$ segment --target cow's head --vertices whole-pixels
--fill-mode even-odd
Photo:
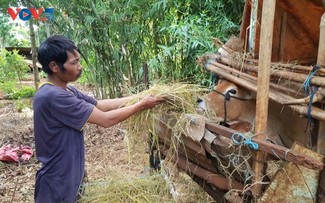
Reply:
[[[253,95],[247,90],[231,82],[224,79],[219,79],[219,81],[211,92],[204,96],[203,101],[199,102],[199,106],[204,109],[209,109],[213,111],[217,117],[220,117],[224,119],[226,114],[226,120],[228,121],[235,120],[239,119],[243,112],[246,107],[246,102],[253,99]]]

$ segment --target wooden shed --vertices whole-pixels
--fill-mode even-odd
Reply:
[[[269,99],[270,75],[271,64],[276,62],[311,66],[313,67],[305,77],[304,84],[313,78],[313,74],[318,70],[322,69],[325,64],[325,51],[324,47],[325,41],[325,17],[324,13],[325,1],[319,0],[279,0],[275,1],[269,0],[247,0],[245,6],[244,13],[241,27],[240,38],[244,39],[246,46],[243,48],[258,60],[257,98],[256,109],[266,113],[256,114],[257,124],[255,132],[262,132],[267,124],[267,105],[262,105]],[[324,202],[324,184],[323,179],[317,171],[306,171],[295,179],[296,168],[291,168],[288,164],[284,169],[289,171],[283,176],[280,171],[276,175],[273,182],[269,185],[260,202],[268,202],[291,201],[298,202],[302,201],[307,202]],[[324,136],[321,129],[324,128],[324,121],[321,117],[315,118],[313,129],[314,133],[311,133],[314,150],[317,150],[319,136]],[[257,182],[263,175],[263,164],[255,163],[253,169],[255,174],[254,181]],[[314,111],[313,107],[317,108],[324,115],[322,98],[318,104],[309,105],[309,109],[306,113],[298,112],[304,116],[311,116],[307,114]],[[292,185],[300,185],[299,180],[310,186],[308,189],[310,194],[310,199],[305,199],[303,186],[296,188]],[[260,196],[262,192],[261,185],[257,185],[252,187],[254,196]],[[303,150],[299,150],[306,154],[323,161],[323,156],[315,154],[311,155],[312,151],[308,153]],[[314,182],[307,184],[304,175],[309,174],[314,177]],[[258,151],[254,158],[258,161],[266,155]],[[296,184],[288,184],[288,181],[292,181]],[[310,100],[312,100],[312,94],[310,94]],[[264,139],[261,135],[260,139]],[[297,149],[294,145],[293,149]]]
[[[325,89],[325,1],[319,0],[246,0],[244,8],[240,34],[234,41],[232,38],[219,49],[218,53],[203,55],[199,61],[202,67],[244,88],[256,93],[256,115],[253,136],[247,138],[259,145],[257,149],[252,149],[253,153],[252,159],[244,161],[251,170],[249,183],[244,179],[228,176],[220,170],[220,165],[224,164],[230,166],[224,158],[235,151],[229,151],[235,141],[233,136],[239,133],[229,127],[200,118],[192,117],[188,132],[197,132],[192,134],[201,134],[193,138],[189,135],[183,136],[184,150],[180,152],[176,162],[179,168],[185,171],[205,190],[217,201],[240,202],[325,202],[324,160],[324,154],[317,153],[318,137],[325,137],[325,116],[324,105],[325,91],[319,92]],[[267,141],[265,131],[268,126],[268,109],[271,100],[277,104],[285,106],[296,113],[298,117],[313,119],[314,124],[311,131],[311,141],[308,146],[295,143],[290,146],[281,146]],[[270,178],[269,182],[264,182],[266,163],[270,155],[280,160],[283,166]],[[316,93],[321,95],[315,103],[309,102],[315,99],[310,95],[303,99],[306,103],[295,103],[297,98],[304,96],[300,91],[302,86],[308,80],[309,85],[319,87]],[[169,146],[162,140],[171,139],[173,133],[166,126],[160,125],[159,138],[163,143],[160,151],[165,152]],[[224,111],[226,111],[226,95],[224,99]],[[237,171],[231,171],[232,176]]]
[[[221,53],[216,57],[217,62],[209,66],[209,70],[223,76],[231,81],[240,85],[244,84],[245,88],[256,92],[256,120],[255,133],[258,134],[265,131],[267,124],[269,98],[281,104],[292,104],[289,100],[296,98],[303,85],[307,82],[311,85],[323,88],[325,79],[323,76],[325,61],[325,1],[318,0],[248,0],[245,3],[239,39],[243,40],[244,46],[243,50],[245,55],[240,62],[232,60],[229,56],[233,51],[242,51],[240,50],[234,50],[225,44],[224,49],[227,54]],[[311,103],[312,98],[311,94],[304,99],[309,101],[309,107],[295,104],[289,106],[292,110],[305,117],[313,117],[314,123],[311,135],[311,149],[316,151],[319,144],[317,141],[320,137],[324,137],[325,116],[323,104],[324,93],[316,103]],[[284,186],[292,193],[281,191],[276,190],[289,183],[278,177],[278,181],[277,185],[265,192],[264,197],[260,202],[294,201],[302,201],[301,195],[294,196],[295,189],[290,190],[290,186]],[[254,178],[253,182],[257,182],[262,179],[265,166],[261,161],[265,160],[266,154],[263,152],[257,152],[254,157],[255,161],[253,164]],[[260,196],[262,192],[262,184],[257,184],[252,187],[253,196]],[[324,185],[321,177],[317,197],[321,199]],[[284,85],[289,80],[297,83],[294,91]],[[308,155],[322,161],[323,156],[314,154],[310,151]],[[280,66],[281,70],[271,71],[272,66]],[[265,140],[265,135],[257,135],[256,139]],[[313,202],[317,201],[314,192],[311,199],[307,200]],[[302,175],[300,178],[289,180],[295,182],[300,180],[305,181]],[[316,174],[315,179],[319,178],[319,172],[315,172],[310,174]],[[256,78],[251,77],[251,72],[255,72]],[[287,169],[292,172],[297,172],[293,169]],[[283,199],[277,199],[278,196],[283,196]],[[316,180],[313,189],[318,184]],[[245,81],[244,77],[248,80],[247,85]],[[315,77],[316,70],[319,75]],[[285,68],[291,66],[290,70]],[[237,77],[230,76],[237,74]],[[316,82],[317,79],[320,83]]]

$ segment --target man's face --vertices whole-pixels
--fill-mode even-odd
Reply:
[[[75,50],[73,53],[69,52],[67,52],[68,57],[66,61],[63,65],[65,69],[65,71],[64,72],[58,71],[60,72],[59,74],[61,77],[61,79],[67,82],[71,82],[75,81],[81,76],[82,72],[82,67],[80,63],[80,56],[79,52]]]

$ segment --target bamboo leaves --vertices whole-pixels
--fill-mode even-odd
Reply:
[[[53,28],[53,33],[61,33],[68,36],[78,43],[82,51],[87,49],[87,56],[89,63],[84,66],[85,72],[92,74],[89,78],[95,84],[97,97],[100,98],[121,96],[124,89],[130,86],[139,86],[142,82],[143,64],[149,64],[149,81],[157,80],[182,81],[204,84],[208,73],[202,73],[195,62],[197,57],[207,52],[215,52],[216,48],[212,47],[211,38],[216,37],[223,39],[228,35],[227,29],[231,30],[231,34],[239,33],[238,25],[244,3],[243,0],[234,2],[229,0],[220,0],[216,1],[202,0],[194,1],[186,0],[174,1],[162,0],[158,1],[150,0],[95,1],[85,0],[78,1],[74,0],[70,3],[54,0],[49,3],[54,4],[57,11],[56,16],[56,23]],[[123,80],[125,76],[129,81]],[[73,6],[73,2],[79,6]]]

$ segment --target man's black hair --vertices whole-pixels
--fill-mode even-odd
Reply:
[[[38,60],[41,65],[44,72],[50,75],[53,73],[49,66],[50,62],[53,61],[58,65],[62,72],[66,71],[65,70],[64,66],[63,66],[66,61],[68,57],[67,52],[73,53],[76,51],[80,52],[79,50],[73,41],[66,37],[62,35],[53,35],[48,38],[39,46],[38,53]]]

